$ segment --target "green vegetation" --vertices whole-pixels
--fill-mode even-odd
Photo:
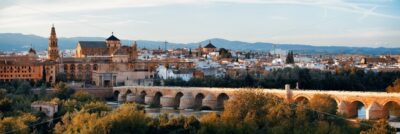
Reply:
[[[355,68],[349,68],[339,69],[334,72],[304,69],[296,67],[294,68],[287,68],[274,70],[265,75],[260,77],[256,75],[256,72],[250,72],[246,75],[239,76],[234,78],[229,76],[221,77],[209,77],[202,79],[194,78],[186,82],[181,79],[168,79],[164,81],[164,85],[169,86],[183,86],[206,87],[245,87],[268,88],[282,88],[286,84],[291,84],[293,87],[298,82],[301,89],[335,90],[367,91],[383,91],[395,80],[400,78],[400,72],[378,72],[380,73],[370,72],[365,73],[363,70],[358,70]]]
[[[400,92],[400,79],[396,79],[393,83],[386,88],[386,91],[389,92]]]
[[[355,125],[336,114],[336,102],[330,96],[324,95],[315,95],[309,103],[302,102],[298,103],[293,103],[285,102],[281,99],[272,95],[263,93],[258,91],[243,91],[237,93],[235,100],[228,101],[225,105],[225,110],[221,114],[209,113],[198,119],[193,116],[185,117],[181,116],[171,118],[167,115],[161,115],[155,118],[146,116],[142,106],[131,103],[124,104],[112,112],[106,109],[95,112],[91,112],[83,108],[79,111],[70,112],[63,116],[62,121],[58,123],[54,129],[54,133],[128,133],[132,132],[139,133],[154,133],[158,134],[169,133],[197,133],[201,134],[216,133],[227,133],[231,134],[252,133],[292,133],[296,134],[313,133],[331,133],[335,134],[350,133],[366,133],[383,132],[394,133],[393,129],[388,126],[387,122],[383,120],[375,124],[365,124]]]
[[[293,51],[289,51],[286,58],[286,64],[294,64],[295,63],[294,58]]]
[[[232,54],[226,49],[224,48],[220,48],[219,51],[219,56],[222,58],[232,58]]]

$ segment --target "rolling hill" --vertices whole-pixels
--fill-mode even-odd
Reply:
[[[285,50],[293,50],[297,52],[308,53],[312,54],[321,53],[331,53],[354,54],[369,54],[373,55],[384,54],[400,54],[400,48],[387,48],[381,47],[377,48],[363,47],[330,46],[316,46],[301,44],[275,44],[277,48]],[[34,48],[40,51],[47,49],[48,42],[48,38],[35,35],[28,35],[17,33],[0,33],[0,51],[27,51],[31,43]],[[257,42],[253,43],[238,41],[234,41],[217,38],[209,39],[200,42],[188,43],[173,43],[169,42],[167,48],[197,48],[199,44],[206,45],[210,40],[217,48],[225,48],[235,50],[243,50],[264,51],[268,51],[273,49],[274,44],[265,42]],[[59,47],[62,49],[75,49],[77,42],[82,40],[89,41],[104,41],[106,38],[98,37],[78,37],[66,38],[60,37],[58,40]],[[164,48],[164,41],[137,40],[139,47],[144,48]],[[132,40],[122,40],[123,45],[127,45],[132,43]]]

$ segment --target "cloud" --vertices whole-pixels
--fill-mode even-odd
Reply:
[[[269,16],[268,18],[272,20],[284,21],[290,19],[288,17],[282,16]]]
[[[392,2],[390,1],[382,1],[381,3],[373,2],[370,3],[366,2],[361,2],[357,3],[343,0],[232,0],[234,1],[228,0],[216,0],[219,1],[227,2],[242,3],[265,4],[274,4],[293,5],[297,5],[312,6],[331,9],[333,10],[340,11],[355,13],[363,15],[366,14],[373,16],[388,18],[395,19],[400,19],[400,16],[385,14],[376,12],[369,7],[373,7],[374,8],[382,6],[386,6],[387,2]]]
[[[2,12],[9,12],[13,11],[14,13],[25,14],[32,14],[31,10],[46,11],[54,13],[71,12],[93,11],[104,10],[114,9],[121,8],[133,8],[150,7],[170,5],[177,4],[185,4],[194,3],[194,0],[112,0],[114,1],[106,0],[83,0],[85,1],[79,0],[56,0],[58,1],[50,0],[37,0],[33,1],[13,1],[12,4],[4,8]],[[24,9],[19,9],[22,7],[28,9]]]
[[[321,45],[344,44],[350,45],[371,44],[377,46],[382,46],[382,44],[389,44],[395,46],[400,44],[400,41],[395,39],[400,38],[400,30],[394,30],[375,28],[370,29],[348,30],[341,33],[331,34],[301,34],[289,36],[278,36],[267,38],[273,42],[297,43],[316,44]]]
[[[31,1],[5,0],[0,2],[0,12],[11,12],[15,15],[16,14],[26,15],[27,14],[34,14],[38,12],[47,12],[56,13],[71,12],[94,11],[114,9],[127,8],[135,8],[152,7],[173,5],[186,4],[201,4],[224,3],[251,4],[272,4],[295,5],[311,6],[320,7],[326,9],[355,13],[362,15],[368,15],[381,17],[395,19],[400,19],[400,16],[393,15],[381,13],[376,12],[375,10],[371,10],[371,7],[377,7],[386,6],[390,1],[377,2],[371,1],[371,2],[336,0],[200,0],[202,1],[196,0],[112,0],[114,1],[106,0],[67,0],[69,1],[61,0],[39,0]]]
[[[155,27],[168,27],[168,24],[163,24],[154,17],[129,16],[128,9],[153,8],[150,10],[155,12],[163,10],[158,10],[154,7],[161,7],[181,5],[208,7],[214,7],[208,5],[220,5],[225,4],[242,6],[243,5],[267,5],[264,7],[279,5],[289,5],[284,9],[292,8],[294,4],[297,7],[316,7],[321,9],[321,16],[325,22],[330,22],[331,20],[348,21],[339,19],[351,16],[357,19],[359,14],[360,20],[371,17],[389,18],[388,23],[377,24],[372,22],[368,24],[380,27],[392,27],[394,26],[384,26],[400,20],[400,16],[394,12],[385,13],[379,12],[384,10],[385,6],[389,6],[399,8],[395,5],[390,5],[392,1],[384,1],[346,0],[112,0],[36,0],[0,0],[0,29],[3,31],[9,30],[16,31],[27,31],[29,28],[34,34],[37,30],[38,26],[47,26],[52,23],[61,24],[69,24],[62,26],[74,27],[82,25],[90,25],[94,29],[98,29],[102,31],[113,31],[118,28],[125,30],[130,27],[135,30],[139,27],[147,30],[153,32],[150,37],[160,36],[161,39],[164,35],[153,35],[159,31],[151,29]],[[293,40],[333,40],[343,38],[349,39],[352,38],[377,38],[374,36],[394,36],[398,37],[400,33],[393,31],[387,32],[376,30],[373,32],[366,31],[362,32],[357,31],[353,32],[338,34],[316,34],[274,37],[271,39],[285,41],[284,39]],[[283,31],[287,27],[272,29],[267,32],[260,31],[258,27],[267,27],[262,25],[257,27],[253,33],[264,35],[278,31],[280,35],[287,35],[299,28]],[[285,22],[289,22],[289,16],[268,15],[267,19]],[[299,21],[294,20],[289,24],[294,27],[305,28],[313,26],[321,26],[317,24],[303,26]],[[122,17],[114,15],[104,14],[100,14],[101,11],[113,11],[109,14],[117,13],[127,15]],[[335,13],[345,13],[351,15],[335,17]],[[242,32],[236,33],[232,29],[232,35],[245,36]],[[177,31],[177,38],[183,39],[185,35],[179,35],[181,31]],[[176,27],[179,29],[180,22],[170,27]],[[144,25],[153,22],[157,25],[155,26]],[[311,19],[307,23],[320,22]],[[332,27],[330,33],[338,30]],[[353,21],[348,25],[357,25]],[[95,32],[88,32],[84,34],[92,34]],[[299,11],[299,15],[305,12]],[[112,10],[114,9],[123,9],[121,10]],[[154,15],[160,15],[158,12]],[[192,29],[186,29],[185,32]],[[177,16],[181,15],[177,12]],[[200,36],[195,34],[192,36]],[[175,37],[175,34],[170,35]],[[70,33],[71,35],[77,33]]]

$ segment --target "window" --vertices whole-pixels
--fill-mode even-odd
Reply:
[[[96,64],[93,65],[93,70],[97,70],[98,69],[98,65]]]

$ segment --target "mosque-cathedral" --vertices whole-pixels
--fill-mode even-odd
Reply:
[[[150,60],[139,60],[138,55],[139,51],[136,42],[133,43],[129,46],[123,46],[120,40],[112,34],[111,36],[104,41],[79,41],[77,44],[75,57],[63,57],[58,48],[58,40],[56,34],[55,27],[52,26],[49,39],[47,60],[39,59],[34,49],[30,47],[28,54],[24,55],[14,55],[0,56],[0,81],[24,80],[35,81],[44,80],[50,83],[54,83],[61,77],[63,77],[70,81],[79,81],[87,83],[90,85],[101,86],[136,85],[151,85],[155,70],[160,65],[174,66],[182,68],[189,68],[193,66],[193,63],[178,59]]]

